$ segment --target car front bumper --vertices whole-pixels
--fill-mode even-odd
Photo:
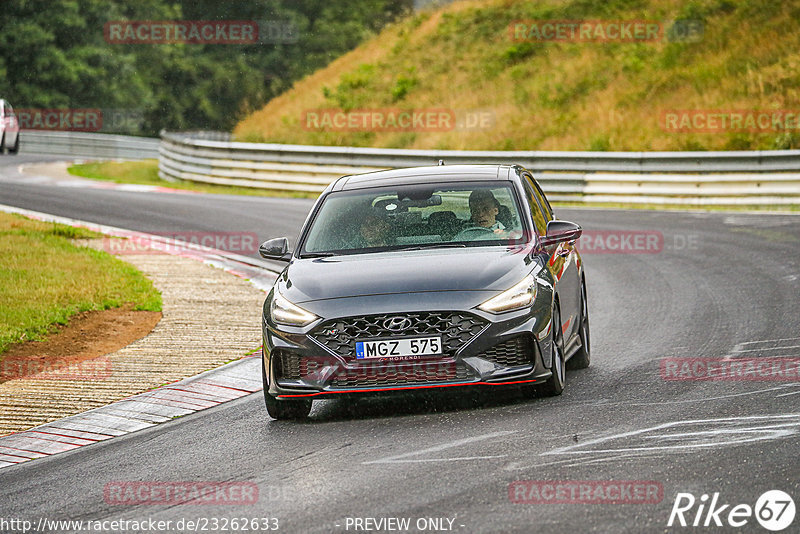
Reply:
[[[263,323],[263,362],[268,393],[278,399],[316,398],[346,394],[388,394],[413,390],[470,386],[485,386],[538,384],[550,377],[550,362],[541,355],[549,353],[549,306],[536,304],[531,308],[495,315],[470,307],[455,309],[442,307],[453,298],[443,299],[437,294],[410,296],[388,302],[367,296],[325,305],[325,318],[303,328],[287,327],[271,323],[265,312]],[[414,359],[403,358],[359,359],[355,358],[354,341],[385,339],[391,334],[380,329],[382,318],[390,316],[411,317],[419,326],[412,332],[400,332],[399,337],[441,335],[445,354]],[[470,295],[469,302],[482,301],[485,295]],[[352,312],[370,310],[356,315]]]

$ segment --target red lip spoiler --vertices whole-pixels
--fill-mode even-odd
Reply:
[[[394,387],[380,388],[361,389],[334,391],[320,392],[305,394],[297,394],[279,395],[278,398],[288,398],[313,397],[318,396],[344,393],[346,394],[368,392],[377,392],[424,389],[482,385],[491,386],[499,386],[534,383],[539,380],[534,379],[529,380],[502,382],[474,382],[447,384],[436,384],[417,386]]]

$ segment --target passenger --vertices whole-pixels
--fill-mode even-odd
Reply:
[[[373,213],[368,213],[362,221],[359,230],[359,245],[363,247],[375,247],[388,246],[391,240],[390,231],[390,227],[387,221],[383,218]]]

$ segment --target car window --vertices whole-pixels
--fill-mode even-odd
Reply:
[[[524,187],[530,208],[532,218],[538,234],[542,236],[546,234],[547,219],[544,215],[542,210],[536,197],[535,190],[529,179],[526,179],[524,183]]]
[[[441,186],[420,185],[333,193],[326,197],[311,224],[300,253],[357,253],[371,251],[383,251],[416,246],[456,245],[478,246],[519,243],[523,234],[523,225],[518,202],[510,186],[506,184],[449,185]]]
[[[546,220],[549,221],[554,219],[552,209],[544,194],[536,181],[532,177],[531,175],[527,174],[525,176],[528,183],[530,183],[533,189],[534,195],[535,195],[544,215]]]

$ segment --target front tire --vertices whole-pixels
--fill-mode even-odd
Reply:
[[[589,327],[588,302],[586,294],[585,281],[582,281],[581,288],[581,319],[579,333],[581,344],[580,349],[571,357],[567,363],[567,368],[571,370],[587,368],[590,364],[590,340]]]
[[[310,413],[312,406],[312,400],[278,400],[273,397],[265,390],[265,401],[268,413],[273,419],[280,420],[294,420],[307,418]]]
[[[262,373],[263,393],[268,414],[272,418],[278,420],[290,420],[303,419],[307,418],[310,413],[312,406],[312,400],[308,399],[294,400],[278,400],[268,393],[268,386],[263,356],[262,357]]]
[[[555,305],[552,313],[551,340],[552,361],[551,368],[552,372],[551,376],[545,383],[540,386],[539,391],[543,396],[556,396],[561,395],[565,386],[566,374],[566,370],[563,337],[559,310],[557,304]]]

